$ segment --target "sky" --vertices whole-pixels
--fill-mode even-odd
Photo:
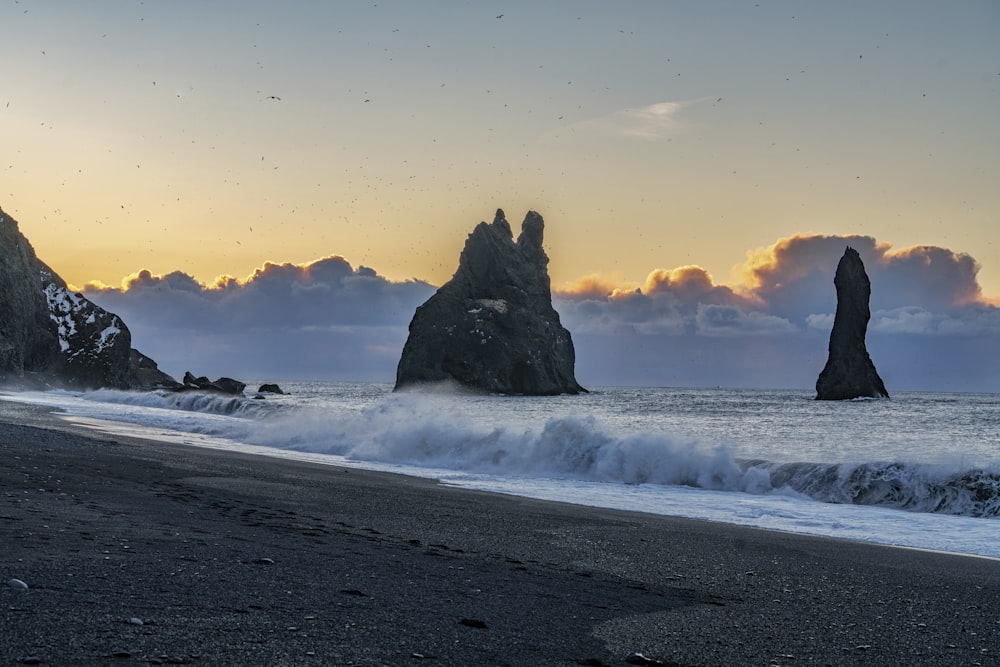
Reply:
[[[528,209],[542,213],[556,307],[576,340],[581,383],[810,387],[823,364],[835,300],[831,278],[846,244],[857,245],[874,284],[869,349],[888,387],[1000,390],[996,345],[1000,342],[1000,226],[1000,5],[994,1],[940,2],[404,2],[44,2],[1,0],[0,5],[0,207],[17,220],[39,256],[69,282],[126,319],[136,345],[173,374],[315,375],[391,381],[413,309],[451,276],[468,233],[501,206],[516,227]]]

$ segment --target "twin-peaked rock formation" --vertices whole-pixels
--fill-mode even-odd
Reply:
[[[39,387],[56,386],[78,388],[149,388],[176,383],[167,375],[158,370],[155,362],[132,348],[130,331],[117,316],[104,310],[81,295],[70,291],[64,280],[36,256],[33,248],[18,228],[17,222],[0,210],[0,382]]]
[[[876,398],[889,396],[867,351],[865,341],[867,326],[870,319],[869,301],[871,291],[870,282],[858,252],[849,246],[838,264],[834,281],[837,293],[837,309],[830,339],[828,360],[816,383],[817,400],[839,400],[866,397]]]
[[[544,219],[532,210],[526,215],[517,242],[502,210],[497,210],[493,223],[481,222],[468,237],[454,276],[415,312],[397,370],[396,389],[422,384],[454,381],[465,387],[493,393],[535,395],[573,394],[585,391],[574,378],[575,352],[570,333],[563,327],[551,303],[550,281],[547,271],[548,258],[542,247]]]

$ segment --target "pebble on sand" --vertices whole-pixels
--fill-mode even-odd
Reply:
[[[23,581],[19,579],[15,578],[11,578],[7,583],[9,587],[17,589],[24,590],[28,589],[28,585]]]

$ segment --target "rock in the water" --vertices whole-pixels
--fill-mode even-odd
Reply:
[[[415,312],[397,370],[396,389],[451,380],[467,388],[496,393],[532,395],[551,395],[586,391],[574,379],[575,351],[570,334],[561,324],[551,302],[550,281],[547,271],[548,258],[542,247],[544,221],[536,211],[528,212],[516,243],[502,210],[498,210],[492,224],[480,223],[468,237],[455,275]]]
[[[173,378],[159,369],[155,361],[137,350],[132,348],[130,358],[130,368],[135,381],[134,384],[136,388],[163,389],[176,389],[182,385]]]
[[[830,339],[828,360],[816,383],[817,400],[842,400],[863,397],[889,397],[888,393],[867,351],[865,341],[867,327],[870,317],[869,303],[871,288],[862,260],[855,249],[848,247],[838,265],[834,281],[837,293],[837,309]]]
[[[258,393],[271,393],[280,395],[285,393],[278,384],[270,383],[261,384],[258,390]]]
[[[188,370],[183,377],[183,385],[176,389],[181,391],[193,389],[212,392],[235,395],[242,395],[247,385],[243,382],[226,377],[222,377],[213,381],[204,376],[196,377]]]
[[[213,382],[214,386],[218,387],[223,392],[228,394],[239,395],[243,394],[246,387],[246,383],[227,377],[220,377]]]
[[[0,209],[0,382],[38,386],[63,386],[77,388],[105,387],[123,389],[150,388],[172,382],[172,378],[156,369],[156,363],[131,348],[131,334],[119,317],[101,308],[78,293],[70,291],[65,281],[35,255],[34,249],[20,231],[16,222]]]

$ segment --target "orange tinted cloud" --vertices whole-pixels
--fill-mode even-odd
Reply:
[[[623,288],[634,290],[634,285],[626,286],[620,281],[595,274],[589,274],[572,283],[567,283],[553,291],[569,296],[583,298],[602,299]]]
[[[801,280],[817,271],[824,271],[830,268],[831,257],[835,258],[833,264],[834,269],[846,246],[856,248],[867,265],[872,257],[880,257],[889,248],[889,244],[879,244],[873,237],[861,236],[795,235],[780,239],[771,245],[748,251],[745,263],[736,267],[735,271],[743,280],[742,288],[752,293],[769,291],[782,288]]]
[[[144,289],[167,288],[177,291],[184,291],[197,292],[202,290],[203,286],[192,277],[180,271],[176,271],[160,276],[154,275],[148,270],[143,269],[122,279],[122,291],[127,291]],[[87,287],[95,288],[94,284]]]
[[[713,280],[710,274],[701,267],[693,265],[686,265],[671,270],[657,269],[648,274],[646,281],[646,293],[674,289],[680,289],[685,291],[708,292],[713,286]]]
[[[809,295],[818,303],[823,300],[823,294],[832,293],[829,283],[844,249],[849,246],[859,251],[872,283],[872,307],[920,306],[935,309],[950,309],[974,304],[991,305],[984,298],[976,277],[980,267],[970,255],[934,246],[916,246],[894,250],[890,244],[865,236],[796,235],[778,240],[775,244],[748,252],[746,262],[735,270],[744,280],[738,290],[747,297],[778,308],[795,302],[801,305],[808,303]]]
[[[800,235],[780,239],[771,245],[748,252],[745,264],[738,268],[744,282],[736,287],[717,284],[707,271],[696,264],[650,271],[642,287],[590,276],[556,295],[565,322],[582,330],[611,330],[622,325],[644,332],[695,333],[702,336],[783,335],[809,331],[829,331],[836,306],[836,290],[832,282],[838,262],[848,245],[860,252],[872,284],[872,331],[897,334],[958,335],[982,335],[998,329],[1000,311],[983,298],[976,277],[978,266],[971,256],[935,246],[917,246],[898,250],[869,236]]]
[[[148,270],[144,269],[131,274],[122,279],[120,290],[125,291],[156,288],[169,288],[174,290],[203,291],[217,290],[222,291],[243,287],[256,283],[280,282],[284,283],[295,282],[303,285],[339,279],[352,275],[355,271],[347,260],[338,255],[332,255],[327,257],[303,263],[275,263],[268,261],[243,280],[227,275],[217,276],[211,285],[203,285],[187,274],[180,271],[176,271],[161,275],[154,275]],[[86,283],[85,289],[94,292],[113,290],[118,289],[96,281]],[[375,275],[373,271],[364,267],[359,267],[356,273]]]
[[[733,304],[740,300],[731,288],[716,284],[710,274],[700,266],[686,265],[671,270],[657,269],[648,274],[645,286],[645,293],[649,295],[669,294],[686,306],[696,306],[703,303],[724,304]]]
[[[707,299],[714,303],[730,303],[736,298],[730,288],[715,284],[711,275],[702,267],[694,265],[686,265],[673,269],[655,269],[648,274],[644,283],[641,287],[631,282],[616,280],[595,274],[589,275],[555,290],[560,295],[572,298],[595,299],[628,299],[643,295],[648,297],[657,296],[668,297],[680,304],[693,305]]]
[[[739,305],[744,306],[749,305],[746,299],[736,293],[729,287],[715,284],[713,278],[704,268],[694,265],[686,265],[672,269],[655,269],[648,274],[644,283],[641,287],[629,282],[618,282],[596,275],[589,275],[572,284],[555,291],[556,295],[566,299],[567,303],[591,302],[586,312],[594,312],[594,303],[614,304],[616,315],[626,322],[657,321],[672,320],[670,328],[676,330],[676,322],[682,312],[692,316],[700,305],[709,304],[733,306]]]

